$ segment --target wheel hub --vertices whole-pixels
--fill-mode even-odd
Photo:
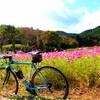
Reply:
[[[48,88],[51,88],[52,87],[52,83],[47,83]]]

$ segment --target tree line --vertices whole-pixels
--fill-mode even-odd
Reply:
[[[0,25],[0,47],[1,53],[4,49],[2,48],[6,45],[11,44],[12,46],[6,49],[9,50],[9,49],[15,52],[18,50],[22,50],[22,51],[27,52],[33,50],[37,50],[37,49],[39,50],[48,52],[49,51],[54,51],[55,47],[58,50],[64,50],[64,49],[80,47],[85,46],[91,46],[99,44],[100,37],[99,35],[91,36],[90,34],[88,35],[82,36],[79,34],[75,35],[75,37],[73,36],[68,36],[60,35],[55,31],[44,31],[37,29],[33,29],[32,27],[28,28],[30,27],[17,27],[17,28],[12,25]],[[17,50],[16,44],[21,44],[21,46]]]

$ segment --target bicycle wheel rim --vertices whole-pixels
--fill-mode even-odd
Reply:
[[[65,77],[62,73],[62,72],[55,68],[50,66],[44,66],[43,68],[42,66],[39,70],[39,73],[42,73],[48,80],[51,85],[52,83],[52,87],[50,88],[53,93],[50,92],[48,88],[47,89],[37,90],[35,91],[38,96],[43,99],[66,99],[68,94],[68,90],[69,91],[67,79]],[[37,73],[35,72],[32,79],[32,86],[38,86],[36,85],[42,86],[43,85]],[[45,81],[44,79],[45,83],[48,83]]]
[[[18,83],[17,79],[15,75],[11,70],[7,70],[6,68],[0,68],[0,95],[5,97],[9,97],[15,94],[17,94],[18,90]]]

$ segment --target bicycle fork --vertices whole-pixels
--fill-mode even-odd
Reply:
[[[4,85],[8,83],[10,75],[10,68],[8,66],[6,69],[6,75],[2,85],[4,86]]]

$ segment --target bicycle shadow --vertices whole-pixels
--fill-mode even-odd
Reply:
[[[13,96],[8,99],[13,100],[50,100],[52,99],[48,99],[40,98],[37,96]]]
[[[38,100],[38,97],[32,96],[13,96],[8,99],[12,100]]]

